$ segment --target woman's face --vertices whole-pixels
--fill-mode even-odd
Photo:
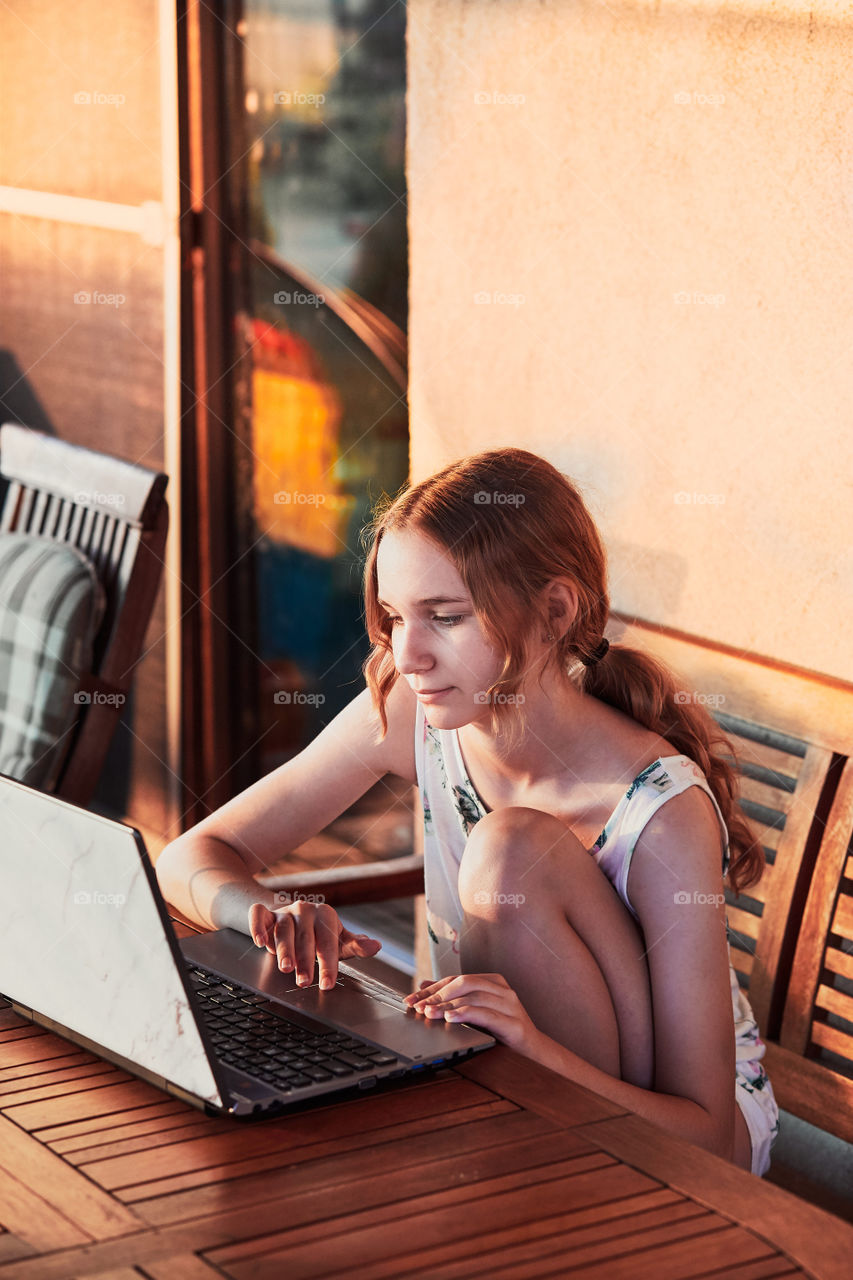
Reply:
[[[411,530],[384,533],[377,554],[378,595],[380,604],[392,620],[391,641],[395,667],[418,696],[428,721],[439,728],[455,728],[476,720],[489,721],[488,689],[502,669],[502,660],[486,639],[461,577],[447,554],[427,537]]]

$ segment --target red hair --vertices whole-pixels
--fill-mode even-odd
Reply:
[[[548,461],[523,449],[506,447],[463,458],[381,504],[364,533],[368,546],[364,577],[366,626],[372,646],[363,668],[384,732],[388,727],[384,703],[398,676],[391,651],[391,622],[378,600],[377,553],[383,534],[391,530],[414,530],[430,538],[450,557],[465,585],[487,639],[503,658],[503,669],[489,690],[493,729],[515,734],[524,730],[524,708],[516,699],[499,696],[519,693],[527,670],[529,637],[551,627],[543,610],[544,589],[556,578],[570,581],[577,595],[577,611],[566,632],[555,641],[548,661],[580,690],[611,705],[672,744],[675,751],[693,759],[706,776],[727,825],[730,849],[729,882],[736,892],[758,881],[764,868],[764,852],[737,804],[737,774],[722,752],[734,756],[732,745],[704,707],[684,698],[672,673],[655,658],[634,648],[612,644],[603,660],[584,666],[601,641],[609,614],[606,555],[598,530],[577,488]]]

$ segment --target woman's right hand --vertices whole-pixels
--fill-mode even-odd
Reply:
[[[299,986],[309,985],[313,979],[315,956],[318,963],[320,989],[329,990],[336,984],[339,959],[374,956],[381,948],[381,942],[364,934],[355,935],[345,928],[333,908],[326,904],[299,900],[275,911],[258,902],[251,905],[248,915],[249,932],[256,946],[263,947],[276,956],[280,970],[287,973],[296,968],[296,981]]]

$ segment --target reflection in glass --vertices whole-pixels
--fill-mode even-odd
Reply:
[[[298,751],[362,686],[360,667],[367,650],[361,603],[362,529],[382,492],[395,493],[408,477],[408,429],[406,396],[407,251],[404,155],[405,129],[405,6],[362,0],[269,0],[244,6],[246,114],[250,151],[252,314],[244,323],[252,357],[253,502],[257,537],[255,552],[262,680],[261,728],[271,728],[264,738],[263,771]]]
[[[253,202],[253,234],[286,260],[338,290],[349,287],[404,330],[407,322],[407,244],[405,196],[405,5],[376,0],[281,0],[248,5],[245,69]]]

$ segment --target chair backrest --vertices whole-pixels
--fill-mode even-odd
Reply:
[[[853,1107],[853,692],[852,684],[753,656],[654,625],[615,616],[607,630],[611,638],[653,653],[677,673],[687,696],[705,703],[729,736],[737,753],[741,779],[741,807],[760,836],[768,860],[762,880],[738,896],[726,891],[732,963],[768,1044],[768,1068],[782,1107],[850,1140],[853,1136],[853,1118],[844,1125],[819,1099],[844,1099],[849,1113]]]
[[[122,713],[123,703],[141,650],[160,580],[168,525],[168,508],[164,498],[168,477],[162,473],[44,435],[12,423],[0,426],[0,474],[8,485],[0,516],[0,531],[26,533],[57,540],[77,548],[94,565],[106,596],[105,614],[95,640],[92,675],[80,687],[90,698],[81,713],[71,745],[54,790],[63,797],[85,805],[93,793],[109,744]]]
[[[850,1079],[845,1136],[853,1142],[853,760],[847,759],[825,826],[798,933],[779,1038],[781,1046]],[[803,1096],[803,1107],[808,1108],[818,1100]]]

